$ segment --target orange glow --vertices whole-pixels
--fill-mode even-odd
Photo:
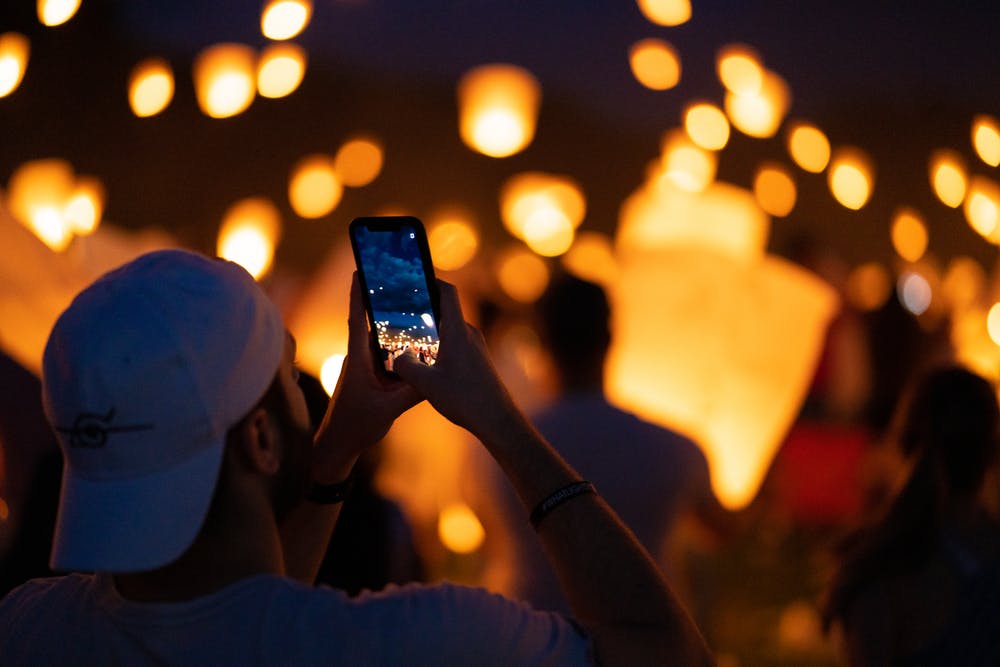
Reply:
[[[658,25],[670,27],[681,25],[689,20],[691,16],[691,6],[689,0],[636,0],[639,8],[645,17],[650,21]]]
[[[956,354],[956,361],[967,366],[979,374],[996,382],[1000,377],[1000,347],[991,337],[989,327],[989,312],[984,308],[972,307],[952,315],[951,342]]]
[[[543,248],[550,242],[558,248],[564,240],[568,230],[570,234],[582,221],[586,212],[586,201],[580,185],[568,176],[538,172],[524,172],[508,178],[501,188],[500,195],[501,218],[509,232],[516,237]]]
[[[267,198],[246,198],[232,205],[226,213],[218,234],[217,254],[244,267],[258,281],[271,267],[276,242],[281,232],[281,220],[279,210]]]
[[[44,25],[50,27],[54,27],[68,22],[77,12],[81,4],[81,0],[37,0],[37,13],[39,21]]]
[[[963,209],[968,223],[975,231],[985,238],[995,242],[1000,233],[1000,185],[984,176],[973,176],[969,186]]]
[[[497,275],[498,281],[503,291],[514,300],[523,303],[531,303],[537,300],[545,290],[549,281],[549,270],[545,262],[536,255],[529,251],[519,247],[511,247],[501,255],[498,264]]]
[[[97,228],[100,223],[103,213],[105,200],[105,191],[101,182],[93,177],[81,177],[77,182],[64,207],[63,212],[64,219],[72,233],[82,236],[92,234]]]
[[[719,78],[728,91],[738,95],[745,95],[754,96],[760,92],[764,84],[765,72],[758,55],[753,49],[745,45],[734,44],[725,47],[718,52],[716,59],[716,71]]]
[[[968,185],[968,178],[964,161],[957,152],[945,149],[937,151],[931,156],[930,171],[930,181],[936,195],[944,204],[952,208],[956,208],[962,204]]]
[[[562,256],[562,263],[566,270],[576,277],[608,287],[617,279],[618,269],[611,238],[602,233],[594,231],[585,231],[580,233],[567,253]]]
[[[59,252],[67,248],[73,237],[72,231],[64,217],[65,206],[75,186],[75,176],[70,163],[60,159],[44,159],[27,162],[17,168],[8,181],[7,205],[15,218],[29,229],[52,250]]]
[[[297,36],[306,26],[311,18],[312,8],[312,0],[272,0],[265,6],[261,16],[261,31],[264,36],[273,40],[286,40]]]
[[[269,98],[279,98],[287,96],[296,90],[303,80],[306,68],[306,53],[300,46],[289,43],[271,45],[262,52],[258,65],[257,74],[257,90],[261,96]]]
[[[1000,165],[1000,124],[995,117],[985,115],[979,115],[974,118],[972,129],[972,142],[977,154],[983,162],[993,167]]]
[[[882,265],[876,262],[868,262],[857,267],[849,274],[846,286],[846,297],[849,303],[857,309],[864,312],[877,310],[886,303],[892,292],[892,281],[888,270]]]
[[[554,257],[565,253],[571,246],[575,237],[574,227],[568,217],[560,210],[553,208],[543,208],[532,213],[525,221],[523,229],[523,240],[537,254],[547,257]]]
[[[859,149],[846,147],[839,149],[833,154],[828,175],[828,184],[832,194],[840,204],[852,210],[859,210],[866,204],[871,196],[874,184],[874,171],[871,161],[864,152]]]
[[[129,81],[129,103],[134,114],[138,117],[149,117],[157,114],[164,110],[171,102],[174,92],[174,77],[171,67],[165,60],[158,58],[150,58],[139,63],[132,70]]]
[[[457,212],[447,212],[431,217],[427,227],[428,243],[435,267],[444,271],[455,271],[466,265],[476,254],[479,244],[478,236],[468,214]]]
[[[684,128],[688,135],[695,144],[702,148],[715,151],[724,148],[729,139],[730,133],[730,124],[723,111],[713,104],[705,103],[698,103],[688,107],[684,114]]]
[[[194,77],[196,93],[199,106],[203,113],[214,118],[227,118],[239,114],[251,105],[256,91],[256,65],[254,52],[250,47],[239,44],[218,44],[207,48],[198,55],[194,63]]]
[[[970,308],[977,303],[986,285],[986,275],[982,267],[975,259],[965,256],[959,256],[951,261],[945,274],[942,285],[942,291],[950,306],[956,310],[962,310]]]
[[[533,139],[541,93],[539,84],[527,70],[509,64],[491,64],[472,69],[463,76],[458,85],[458,94],[460,133],[463,142],[472,149],[492,157],[506,157],[519,152],[528,146]]]
[[[333,354],[324,361],[321,368],[320,375],[321,384],[328,396],[332,396],[341,375],[343,364],[346,358],[345,354]]]
[[[336,171],[333,158],[326,155],[315,154],[304,158],[293,167],[289,188],[289,200],[294,211],[303,218],[312,219],[323,217],[333,211],[340,202],[343,192],[343,187]]]
[[[384,153],[380,142],[374,138],[366,137],[357,137],[347,141],[341,146],[336,155],[334,165],[343,185],[351,187],[363,187],[374,181],[380,173],[384,162]]]
[[[741,94],[730,91],[726,94],[724,104],[727,113],[733,125],[744,134],[757,138],[769,138],[777,132],[790,104],[790,92],[784,80],[773,72],[766,71],[761,88],[757,93]]]
[[[1000,303],[994,303],[989,310],[987,317],[987,327],[988,333],[991,339],[995,344],[1000,345]]]
[[[653,38],[647,38],[635,43],[629,50],[629,61],[632,72],[637,81],[644,86],[653,90],[665,90],[675,87],[680,81],[682,70],[681,61],[675,49],[668,43],[662,40]]]
[[[894,248],[901,258],[909,262],[917,262],[925,253],[928,243],[928,232],[925,222],[918,212],[908,207],[902,207],[894,214],[891,226],[891,239]]]
[[[661,162],[661,169],[658,175],[658,181],[688,192],[701,192],[714,181],[717,165],[717,158],[715,154],[696,145],[684,131],[675,129],[667,132],[663,142]]]
[[[0,97],[4,97],[15,91],[23,79],[27,67],[30,50],[30,43],[24,35],[14,32],[7,32],[0,35]]]
[[[790,129],[787,136],[787,145],[789,153],[797,165],[804,170],[813,173],[821,173],[826,167],[829,161],[831,153],[830,144],[825,134],[819,129],[814,126],[803,123],[795,123]]]
[[[897,282],[897,295],[904,308],[914,315],[922,315],[930,308],[933,297],[932,288],[927,278],[917,271],[905,271],[900,276]]]
[[[778,217],[786,217],[794,208],[797,197],[796,186],[791,174],[781,164],[771,163],[764,163],[758,168],[754,180],[754,195],[761,208],[771,215]]]
[[[484,528],[475,513],[465,503],[454,503],[447,506],[441,511],[438,522],[438,536],[444,546],[454,553],[467,554],[472,553],[479,549],[485,538]]]

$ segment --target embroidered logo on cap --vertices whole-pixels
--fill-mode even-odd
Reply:
[[[115,426],[111,424],[114,418],[115,410],[113,407],[105,416],[94,413],[80,413],[76,418],[71,428],[57,426],[56,430],[69,436],[70,447],[76,448],[95,449],[105,446],[110,434],[114,433],[144,431],[154,429],[152,424],[119,425]]]

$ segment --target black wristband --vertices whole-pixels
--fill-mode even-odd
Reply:
[[[309,488],[304,495],[305,499],[311,502],[322,504],[336,504],[344,501],[352,489],[354,481],[354,471],[352,470],[348,477],[343,481],[332,484],[323,484],[313,483]]]
[[[584,480],[570,484],[559,489],[538,503],[529,515],[529,519],[534,528],[538,528],[541,521],[553,510],[560,505],[571,499],[584,494],[597,494],[596,489],[592,483]]]

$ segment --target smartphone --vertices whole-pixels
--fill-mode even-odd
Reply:
[[[350,238],[360,280],[371,336],[371,343],[376,363],[389,377],[398,378],[393,368],[395,359],[410,348],[421,362],[434,365],[439,351],[439,296],[424,227],[420,220],[411,216],[387,217],[365,217],[354,219],[349,226]]]

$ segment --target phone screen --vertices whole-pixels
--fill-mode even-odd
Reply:
[[[374,346],[385,371],[393,375],[394,359],[410,348],[421,362],[433,365],[437,359],[439,348],[437,312],[432,294],[433,269],[422,224],[412,216],[391,218],[360,218],[351,223],[351,237],[366,302],[371,330],[375,337]]]

